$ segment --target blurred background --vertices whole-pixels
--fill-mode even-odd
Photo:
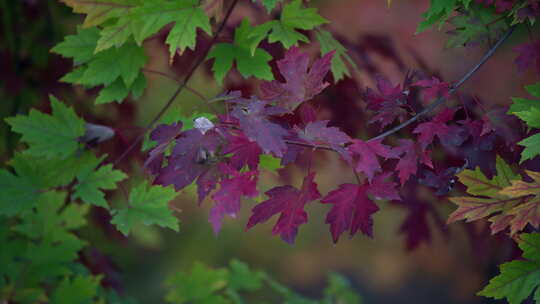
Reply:
[[[238,258],[256,269],[263,269],[305,296],[319,296],[329,271],[337,271],[348,277],[367,303],[496,303],[474,295],[497,271],[497,265],[518,255],[512,241],[501,233],[491,237],[487,222],[446,224],[446,217],[456,208],[444,197],[436,197],[428,188],[414,184],[403,187],[404,202],[379,204],[380,210],[374,217],[374,239],[359,235],[351,239],[344,237],[334,245],[324,219],[329,207],[315,202],[306,207],[311,221],[301,227],[295,244],[291,246],[270,233],[276,218],[245,233],[250,208],[264,197],[244,201],[242,215],[235,220],[227,219],[220,234],[215,236],[207,219],[210,202],[197,206],[194,189],[189,187],[173,202],[182,226],[179,233],[146,226],[139,227],[126,239],[110,225],[108,212],[95,207],[91,214],[91,226],[79,233],[91,244],[80,256],[93,272],[105,273],[104,283],[145,303],[161,303],[164,292],[163,280],[170,272],[189,269],[196,260],[213,267],[226,266],[232,258]],[[15,151],[18,138],[7,127],[2,118],[25,112],[31,107],[47,110],[49,93],[73,106],[86,121],[106,125],[115,129],[117,137],[95,148],[114,159],[121,154],[161,108],[177,86],[174,78],[181,79],[200,50],[187,51],[170,65],[164,40],[166,30],[146,41],[145,46],[149,61],[146,72],[148,88],[140,100],[126,100],[122,104],[92,105],[97,92],[61,83],[59,79],[72,68],[72,62],[48,51],[66,35],[74,33],[83,18],[55,0],[0,0],[0,158],[4,164]],[[384,0],[311,0],[308,5],[319,8],[320,14],[332,22],[327,26],[346,46],[358,67],[349,78],[332,85],[313,101],[321,118],[330,119],[350,135],[365,138],[378,132],[365,128],[368,117],[359,93],[366,87],[374,87],[374,75],[383,75],[395,83],[402,82],[407,71],[417,69],[447,81],[456,81],[477,62],[488,48],[482,45],[450,49],[445,47],[448,36],[444,31],[429,30],[420,34],[415,34],[421,15],[429,6],[428,0],[394,1],[390,9]],[[523,86],[537,81],[532,69],[519,75],[513,62],[516,56],[511,47],[527,39],[527,33],[517,31],[493,58],[464,85],[461,91],[479,98],[486,109],[509,104],[511,96],[526,96]],[[237,72],[231,72],[221,88],[214,82],[208,61],[197,73],[189,85],[208,99],[230,89],[240,89],[246,94],[257,94],[257,81],[243,79]],[[316,152],[317,183],[323,196],[341,183],[355,181],[349,170],[334,154]],[[300,166],[262,175],[259,189],[261,193],[274,186],[288,183],[299,187],[305,171]],[[241,0],[221,38],[230,41],[233,28],[246,16],[261,23],[267,17],[263,7]],[[187,116],[195,111],[209,111],[196,95],[186,91],[177,98],[172,109]],[[148,177],[142,169],[145,153],[133,153],[119,168],[129,173],[131,182]],[[276,58],[282,58],[281,45],[262,44]],[[301,46],[315,57],[319,56],[317,42]],[[119,190],[108,197],[114,204],[124,199]],[[206,45],[210,39],[201,32],[198,45]],[[129,189],[129,181],[122,186]]]

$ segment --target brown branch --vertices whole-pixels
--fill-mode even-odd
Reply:
[[[176,98],[186,86],[189,81],[193,76],[196,70],[205,60],[208,53],[213,46],[217,40],[219,35],[224,29],[226,24],[234,9],[238,2],[238,0],[233,0],[233,2],[229,8],[222,22],[217,30],[213,36],[211,41],[208,46],[194,64],[192,68],[188,72],[184,80],[178,87],[168,100],[166,104],[162,108],[154,118],[145,128],[144,132],[138,136],[134,142],[115,160],[114,164],[116,165],[128,155],[143,139],[145,135],[154,125],[165,113],[170,107],[173,103]]]
[[[474,74],[495,52],[512,33],[516,27],[515,25],[510,27],[506,33],[501,37],[493,47],[491,47],[488,51],[475,66],[464,75],[459,81],[452,85],[448,93],[450,95],[456,92],[458,88]],[[447,98],[443,97],[439,97],[438,99],[429,105],[423,110],[414,116],[410,119],[391,129],[368,140],[368,142],[382,139],[392,134],[393,134],[416,121],[420,118],[433,110],[440,105],[447,101]]]

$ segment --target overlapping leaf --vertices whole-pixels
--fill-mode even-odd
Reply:
[[[348,151],[352,154],[353,159],[356,161],[355,170],[358,172],[365,174],[370,182],[376,173],[382,171],[377,155],[386,159],[391,158],[399,158],[398,152],[383,144],[382,145],[382,140],[368,141],[367,142],[357,139],[353,139],[352,144],[347,147]]]
[[[339,41],[335,39],[329,31],[320,30],[315,33],[316,37],[320,44],[321,54],[325,55],[333,51],[335,52],[332,58],[331,63],[331,70],[335,83],[347,76],[348,78],[351,74],[347,65],[354,69],[358,69],[357,65],[347,53],[347,50]]]
[[[534,128],[540,128],[540,100],[533,100],[515,97],[511,99],[514,101],[508,112],[517,116],[521,119],[526,122],[529,127]],[[525,148],[522,152],[521,162],[535,157],[540,154],[540,134],[535,134],[519,142],[520,145],[525,146]],[[525,86],[526,90],[535,97],[540,99],[540,82],[533,85]]]

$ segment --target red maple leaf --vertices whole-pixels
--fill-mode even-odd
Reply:
[[[375,173],[382,171],[376,155],[386,158],[399,158],[398,154],[388,146],[381,144],[382,140],[370,141],[365,142],[358,139],[353,139],[352,144],[348,146],[348,150],[352,155],[355,160],[357,160],[355,168],[356,172],[363,172],[367,177],[370,183]]]
[[[263,151],[262,150],[257,143],[248,139],[243,132],[239,131],[231,131],[231,133],[227,133],[228,141],[229,139],[227,146],[223,149],[223,154],[227,154],[232,153],[230,163],[235,169],[240,170],[246,165],[248,166],[250,170],[257,170],[259,163],[259,158]]]
[[[308,72],[309,55],[300,51],[297,47],[292,47],[285,53],[285,57],[277,62],[279,70],[285,80],[284,84],[276,80],[268,82],[263,82],[260,87],[262,99],[269,101],[276,101],[278,105],[292,111],[303,102],[311,99],[329,85],[328,83],[323,81],[331,66],[331,60],[334,54],[333,51],[326,54],[321,58],[315,61]]]
[[[252,214],[248,222],[246,229],[251,229],[254,225],[265,222],[274,215],[280,213],[281,214],[272,231],[273,235],[280,234],[282,239],[290,244],[294,243],[295,238],[298,231],[298,227],[302,224],[307,223],[308,217],[304,209],[305,205],[310,202],[317,199],[321,196],[317,188],[317,184],[313,181],[316,174],[312,172],[305,177],[300,191],[290,185],[275,187],[265,193],[270,198],[259,204],[252,209]]]
[[[441,97],[448,98],[449,94],[450,84],[446,82],[442,82],[436,77],[432,77],[432,79],[426,79],[418,81],[412,85],[417,86],[424,88],[422,92],[423,92],[424,100],[427,103],[436,98]]]
[[[441,140],[445,138],[449,133],[451,129],[447,124],[447,122],[452,120],[454,116],[455,111],[449,108],[445,108],[445,109],[432,118],[431,121],[419,124],[412,132],[416,134],[420,134],[418,140],[424,150],[428,145],[432,143],[434,136],[438,136]]]
[[[220,231],[223,218],[225,214],[229,215],[230,217],[235,218],[240,210],[241,206],[240,199],[241,201],[242,196],[252,197],[258,194],[256,187],[257,183],[258,171],[239,172],[227,165],[222,165],[218,168],[225,174],[231,175],[232,177],[226,179],[222,179],[220,183],[220,189],[213,194],[212,198],[215,202],[210,211],[209,221],[212,225],[213,229],[216,234]]]
[[[401,185],[405,184],[409,177],[417,173],[418,166],[418,162],[419,162],[431,168],[433,168],[429,150],[421,150],[412,140],[406,139],[400,139],[398,147],[394,148],[394,152],[401,156],[396,166]]]
[[[525,71],[526,69],[534,65],[538,74],[540,74],[540,39],[532,43],[525,43],[518,46],[512,49],[520,54],[514,61],[518,68],[518,71],[521,72]]]
[[[289,133],[285,128],[271,121],[269,116],[283,114],[287,112],[285,109],[273,106],[268,106],[266,102],[253,98],[249,100],[239,101],[232,111],[232,116],[238,119],[239,125],[243,132],[249,140],[254,141],[260,146],[265,153],[272,153],[281,158],[287,147],[284,139]]]
[[[371,238],[373,234],[373,224],[372,215],[379,210],[378,206],[367,196],[371,195],[379,199],[399,199],[399,195],[395,189],[395,183],[384,181],[390,174],[383,174],[376,178],[372,184],[367,183],[362,185],[352,184],[343,184],[337,189],[327,194],[320,202],[324,204],[333,204],[332,209],[328,212],[325,223],[330,224],[330,230],[334,243],[337,243],[341,234],[349,229],[350,237],[356,234],[358,230]]]
[[[351,141],[351,138],[336,127],[327,127],[329,120],[322,120],[308,123],[304,129],[300,129],[296,128],[299,138],[315,146],[322,145],[329,146],[340,154],[346,161],[351,162],[352,160],[350,155],[343,145]]]

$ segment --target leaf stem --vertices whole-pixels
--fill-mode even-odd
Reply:
[[[458,88],[474,74],[495,52],[512,33],[516,27],[515,25],[510,27],[506,33],[499,39],[495,45],[488,50],[488,51],[475,66],[464,75],[459,81],[452,85],[447,95],[451,95],[456,92]],[[439,97],[437,100],[430,104],[423,110],[408,120],[395,127],[372,138],[368,140],[368,142],[382,139],[392,134],[393,134],[416,121],[420,118],[433,110],[440,105],[447,101],[447,97]]]
[[[198,67],[204,62],[208,53],[217,40],[219,35],[224,29],[226,24],[234,9],[238,2],[238,0],[233,0],[233,2],[230,6],[224,18],[219,27],[213,36],[211,41],[208,46],[194,64],[187,74],[183,82],[179,85],[175,91],[168,100],[166,104],[162,108],[154,118],[145,128],[142,134],[139,135],[135,140],[114,162],[115,165],[122,161],[126,156],[130,154],[133,149],[142,141],[145,135],[165,113],[171,106],[175,100],[181,92],[186,86],[189,81],[193,76]]]

